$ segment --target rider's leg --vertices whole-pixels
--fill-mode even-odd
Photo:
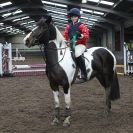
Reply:
[[[85,64],[85,60],[83,59],[82,55],[76,58],[76,62],[80,69],[81,69],[81,75],[82,73],[81,77],[82,76],[81,78],[85,81],[87,80],[87,73]]]
[[[76,62],[78,66],[81,70],[82,75],[83,74],[80,80],[86,81],[87,79],[87,73],[85,63],[84,57],[83,59],[82,55],[84,52],[86,48],[84,45],[76,45],[75,50],[75,52]]]

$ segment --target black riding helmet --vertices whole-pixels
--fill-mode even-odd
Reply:
[[[68,13],[69,18],[70,17],[72,16],[76,16],[80,17],[81,16],[80,11],[78,8],[72,8]]]

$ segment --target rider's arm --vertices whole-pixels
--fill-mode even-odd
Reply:
[[[86,25],[82,24],[79,26],[79,30],[81,34],[81,39],[88,40],[89,38],[89,30]],[[79,39],[80,39],[80,38],[79,37]]]

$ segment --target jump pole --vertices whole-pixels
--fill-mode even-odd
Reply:
[[[44,75],[45,73],[45,64],[34,64],[32,65],[14,65],[13,68],[13,75],[16,76],[35,76]]]
[[[13,65],[12,62],[12,50],[11,43],[1,44],[0,42],[0,75],[1,77],[5,75],[6,76],[10,75],[15,76],[25,76],[40,75],[44,75],[45,73],[45,64],[41,64],[25,65]],[[3,55],[6,56],[6,61],[4,60],[5,56],[4,58]]]

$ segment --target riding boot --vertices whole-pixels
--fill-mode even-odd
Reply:
[[[87,81],[87,73],[85,63],[85,61],[82,56],[80,56],[76,58],[76,62],[78,67],[80,68],[81,72],[81,79],[80,77],[79,81],[74,82],[77,83],[82,83]]]

